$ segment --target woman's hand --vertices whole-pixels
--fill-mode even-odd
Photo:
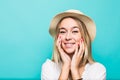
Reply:
[[[71,71],[73,79],[79,79],[81,76],[79,72],[79,67],[80,63],[82,60],[83,55],[85,48],[84,47],[83,38],[82,40],[81,38],[80,43],[76,44],[76,49],[74,54],[72,58],[71,65]]]
[[[59,80],[68,80],[68,78],[70,70],[71,60],[69,56],[65,53],[61,46],[61,37],[58,37],[57,43],[57,47],[63,62],[62,69],[61,74],[60,72]]]
[[[69,56],[68,57],[67,53],[65,53],[61,46],[61,37],[59,36],[57,41],[57,45],[58,49],[59,52],[63,62],[63,67],[65,65],[70,66],[71,64],[71,60]]]

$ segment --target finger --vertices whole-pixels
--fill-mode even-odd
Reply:
[[[58,49],[61,56],[63,56],[65,52],[64,51],[61,46],[62,42],[61,43],[61,38],[59,38],[58,43]]]
[[[70,59],[68,55],[65,53],[61,46],[62,42],[61,43],[61,38],[59,41],[59,46],[58,47],[60,55],[63,61],[65,59]]]
[[[61,49],[61,39],[59,38],[57,42],[58,48],[60,51]]]
[[[84,48],[84,43],[82,39],[81,38],[80,44],[80,48],[78,52],[78,56],[82,57],[83,56]]]
[[[79,45],[78,56],[80,54],[82,46],[82,43],[80,39]]]
[[[78,49],[79,43],[76,43],[75,48],[75,54],[73,55],[77,55],[78,53]]]
[[[60,44],[60,35],[57,40],[56,45],[58,49],[59,52]]]
[[[84,47],[84,43],[82,41],[82,47],[80,56],[83,57],[84,52],[85,48]]]
[[[61,37],[62,36],[58,36],[56,44],[58,47],[60,42]]]

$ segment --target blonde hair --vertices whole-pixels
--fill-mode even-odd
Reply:
[[[92,57],[92,53],[91,49],[92,51],[91,46],[91,41],[90,36],[85,25],[82,21],[75,17],[71,16],[67,16],[67,17],[62,18],[59,22],[56,27],[56,31],[57,31],[56,35],[54,39],[54,45],[52,59],[55,63],[59,64],[62,63],[62,58],[61,60],[60,54],[57,48],[56,44],[58,31],[58,27],[62,20],[66,18],[70,18],[74,19],[77,23],[79,25],[81,34],[84,40],[85,49],[82,62],[83,64],[90,63],[90,64],[94,63],[94,61]]]

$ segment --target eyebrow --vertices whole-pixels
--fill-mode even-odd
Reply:
[[[61,28],[59,28],[59,30],[62,29],[66,29],[63,27]]]
[[[81,29],[77,26],[74,26],[72,29],[76,28]]]
[[[81,29],[79,27],[75,26],[73,27],[72,28],[72,29],[76,28]],[[59,28],[59,31],[61,29],[65,29],[66,31],[66,28],[62,27],[63,28]]]

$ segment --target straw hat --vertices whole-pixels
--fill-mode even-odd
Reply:
[[[92,19],[81,12],[77,10],[75,10],[71,9],[73,10],[68,10],[59,14],[56,15],[52,20],[50,25],[49,32],[53,38],[54,36],[55,38],[57,25],[58,24],[60,20],[64,17],[69,16],[77,17],[79,19],[85,24],[91,39],[91,41],[93,41],[96,35],[96,26],[93,20]]]

